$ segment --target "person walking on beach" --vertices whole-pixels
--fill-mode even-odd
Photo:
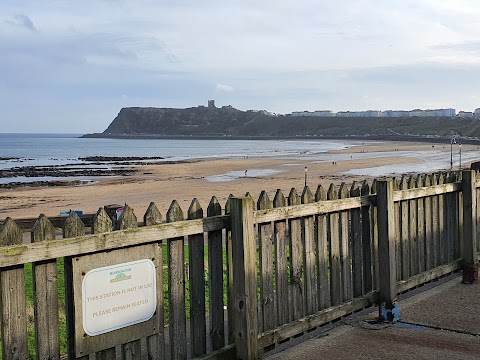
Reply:
[[[247,177],[247,170],[245,170],[245,177]]]

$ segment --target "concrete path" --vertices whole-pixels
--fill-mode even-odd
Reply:
[[[400,321],[393,325],[375,323],[377,312],[351,316],[333,328],[320,332],[310,339],[272,355],[265,354],[268,359],[299,359],[303,360],[324,359],[409,359],[413,360],[428,359],[480,359],[480,312],[478,308],[480,304],[480,285],[464,285],[460,283],[461,279],[458,275],[440,285],[420,292],[408,298],[400,299]]]

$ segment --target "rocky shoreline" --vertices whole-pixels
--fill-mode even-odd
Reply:
[[[87,178],[92,178],[116,176],[129,176],[139,171],[133,168],[134,165],[143,165],[147,161],[164,159],[160,157],[117,157],[93,156],[89,157],[78,158],[83,163],[74,163],[44,166],[17,166],[0,170],[0,179],[13,179],[6,183],[0,184],[0,189],[13,189],[23,187],[41,187],[64,186],[77,186],[91,184],[92,180]],[[7,161],[21,162],[22,158],[12,157],[1,157],[0,160]],[[18,177],[27,178],[33,181],[14,181]],[[85,177],[85,180],[68,180],[73,177]],[[34,178],[46,178],[55,178],[51,180],[41,180],[35,181]]]
[[[81,162],[55,165],[41,166],[17,166],[10,168],[0,170],[0,179],[13,179],[6,183],[0,183],[0,189],[13,189],[23,187],[31,187],[74,186],[87,185],[91,183],[93,178],[116,176],[129,176],[139,172],[133,166],[150,165],[161,165],[187,163],[191,163],[201,161],[197,159],[193,160],[167,161],[162,157],[127,157],[105,156],[78,157]],[[6,161],[22,162],[22,158],[6,157],[0,159]],[[19,177],[28,178],[33,181],[14,181]],[[34,178],[41,178],[39,177],[55,178],[51,180],[41,180],[35,181]],[[77,179],[73,180],[67,179],[74,177],[85,177],[88,179],[82,180]]]
[[[0,189],[6,189],[10,190],[25,187],[52,187],[79,186],[91,184],[93,182],[90,180],[53,180],[51,181],[43,181],[21,182],[11,182],[4,184],[0,184]]]
[[[115,169],[94,169],[90,168],[82,169],[73,169],[69,167],[55,167],[51,166],[45,167],[26,166],[24,167],[16,167],[4,170],[0,170],[0,178],[5,178],[26,177],[30,178],[35,177],[71,177],[86,176],[90,177],[107,176],[126,176],[136,172],[136,170],[123,168]]]

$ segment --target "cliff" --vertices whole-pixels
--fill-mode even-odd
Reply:
[[[480,121],[472,118],[422,117],[400,118],[345,118],[276,116],[272,116],[260,111],[243,111],[230,107],[215,108],[199,107],[182,109],[164,108],[147,108],[133,107],[123,109],[102,134],[91,134],[86,137],[206,137],[267,137],[280,138],[313,137],[432,137],[445,138],[457,134],[463,137],[480,138]]]

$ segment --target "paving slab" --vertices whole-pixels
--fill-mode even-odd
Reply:
[[[473,335],[480,335],[480,313],[479,309],[480,301],[480,284],[468,285],[461,283],[461,279],[457,278],[446,283],[438,287],[426,292],[422,298],[417,297],[415,302],[402,304],[400,301],[400,320],[405,322],[472,334]]]
[[[393,326],[375,330],[346,325],[342,325],[328,332],[325,336],[312,339],[269,357],[270,360],[279,359],[296,359],[307,360],[322,359],[326,360],[333,359],[337,360],[346,359],[393,359],[410,359],[421,360],[426,359],[450,360],[455,359],[478,360],[480,356],[480,337],[435,329]]]
[[[344,320],[337,326],[321,332],[315,337],[277,353],[272,353],[267,359],[299,359],[303,360],[324,359],[413,359],[417,360],[428,359],[480,359],[480,313],[477,309],[480,302],[480,284],[474,285],[461,284],[461,278],[456,274],[433,288],[431,283],[424,292],[420,289],[412,291],[413,296],[405,295],[400,296],[400,321],[395,324],[377,324],[375,321],[377,313],[354,315]]]

